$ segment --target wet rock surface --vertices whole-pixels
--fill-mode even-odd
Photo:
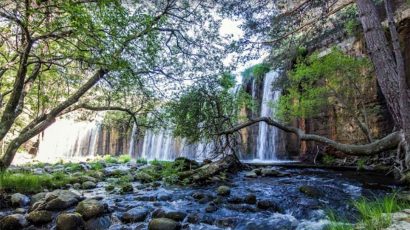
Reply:
[[[288,169],[269,167],[260,168],[219,177],[218,181],[207,185],[183,186],[170,186],[161,181],[156,181],[149,175],[128,164],[109,164],[100,173],[104,175],[87,176],[79,173],[77,183],[81,185],[86,182],[93,182],[95,186],[85,188],[81,186],[77,189],[61,189],[29,195],[25,194],[15,195],[14,208],[11,205],[0,210],[0,229],[55,229],[59,230],[84,229],[224,229],[317,229],[323,229],[327,223],[325,210],[332,209],[353,218],[350,200],[365,196],[383,195],[387,190],[368,189],[362,182],[342,176],[341,173],[324,170],[310,169]],[[198,167],[195,163],[181,159],[182,167],[193,168]],[[63,168],[55,167],[43,170],[66,170]],[[17,215],[16,204],[22,210]],[[84,164],[83,170],[89,167]]]

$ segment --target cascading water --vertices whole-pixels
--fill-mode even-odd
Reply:
[[[210,146],[204,143],[191,144],[187,144],[185,140],[180,138],[176,138],[172,136],[172,132],[169,130],[158,130],[160,131],[146,130],[144,138],[142,152],[140,156],[145,159],[150,160],[164,160],[168,161],[176,159],[178,157],[185,157],[201,161],[207,157],[210,150]]]
[[[137,139],[137,127],[136,123],[134,123],[132,128],[129,147],[129,151],[128,152],[129,156],[134,157],[136,152],[135,149],[136,146],[135,146]]]
[[[76,121],[68,119],[62,119],[57,121],[43,132],[40,136],[38,153],[37,154],[36,159],[42,162],[55,162],[61,160],[74,160],[84,158],[91,158],[97,155],[97,143],[101,129],[101,124],[98,118],[93,121]]]
[[[254,160],[278,160],[277,155],[279,148],[279,130],[275,127],[268,126],[265,122],[259,122],[259,128],[257,142],[256,155]],[[269,71],[265,76],[263,84],[263,98],[262,96],[260,115],[262,117],[271,117],[274,112],[270,104],[278,100],[280,92],[276,90],[272,90],[272,85],[279,75],[277,71]]]

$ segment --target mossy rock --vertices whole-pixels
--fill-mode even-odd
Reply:
[[[119,191],[123,194],[128,193],[130,193],[134,191],[133,185],[132,187],[132,184],[128,184],[130,183],[126,184],[125,184],[121,186],[121,190]]]
[[[230,187],[226,186],[219,186],[217,189],[217,194],[222,196],[226,196],[230,195],[231,190]]]
[[[181,225],[177,222],[173,220],[166,218],[154,218],[156,219],[152,219],[149,224],[148,227],[149,230],[177,230],[181,229]]]
[[[34,211],[30,212],[27,216],[27,219],[32,223],[36,225],[39,225],[51,222],[52,220],[52,212],[44,210],[36,210],[38,211]]]
[[[57,217],[56,224],[56,229],[59,230],[83,230],[85,225],[85,223],[82,217],[79,213],[62,213]]]
[[[76,212],[80,213],[85,220],[87,220],[102,215],[105,211],[106,210],[104,206],[100,201],[93,199],[86,199],[78,204],[76,208]]]
[[[306,185],[302,185],[304,186],[299,187],[299,191],[307,195],[308,196],[316,198],[320,197],[322,195],[320,191],[314,187],[312,186]]]

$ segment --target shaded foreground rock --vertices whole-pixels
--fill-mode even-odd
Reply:
[[[137,207],[129,210],[125,213],[122,215],[121,220],[126,223],[141,222],[145,220],[149,213],[149,210],[143,207]]]
[[[12,214],[1,219],[0,222],[0,229],[3,230],[14,230],[21,229],[26,226],[28,225],[28,223],[25,217],[21,214]]]
[[[56,229],[59,230],[82,230],[85,228],[85,224],[80,214],[78,213],[61,213],[57,218],[56,225]]]

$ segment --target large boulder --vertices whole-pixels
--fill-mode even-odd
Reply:
[[[20,193],[16,193],[12,195],[11,196],[11,202],[14,207],[22,207],[27,206],[30,202],[30,198],[27,196]]]
[[[85,225],[84,221],[79,213],[62,213],[57,217],[56,224],[56,229],[59,230],[84,230],[85,226]]]
[[[28,223],[24,215],[20,214],[13,214],[5,217],[0,220],[0,229],[3,230],[14,230],[21,229],[28,225]]]
[[[137,207],[129,210],[122,215],[121,220],[126,223],[141,222],[145,220],[149,213],[149,211],[147,208],[143,207]]]
[[[106,206],[101,202],[97,200],[93,199],[87,199],[83,201],[82,201],[78,204],[76,208],[76,212],[80,213],[84,219],[85,220],[91,219],[92,218],[97,217],[103,214],[106,210]]]
[[[27,215],[27,219],[32,223],[36,225],[39,225],[51,222],[53,217],[52,214],[52,212],[44,210],[37,210],[31,212]]]
[[[177,230],[181,229],[181,224],[173,220],[166,218],[154,218],[156,219],[152,219],[149,224],[148,227],[149,230]]]
[[[56,190],[54,191],[46,194],[44,198],[35,203],[31,206],[31,210],[44,210],[57,211],[64,210],[77,204],[82,198],[79,194],[73,191],[67,190]]]

